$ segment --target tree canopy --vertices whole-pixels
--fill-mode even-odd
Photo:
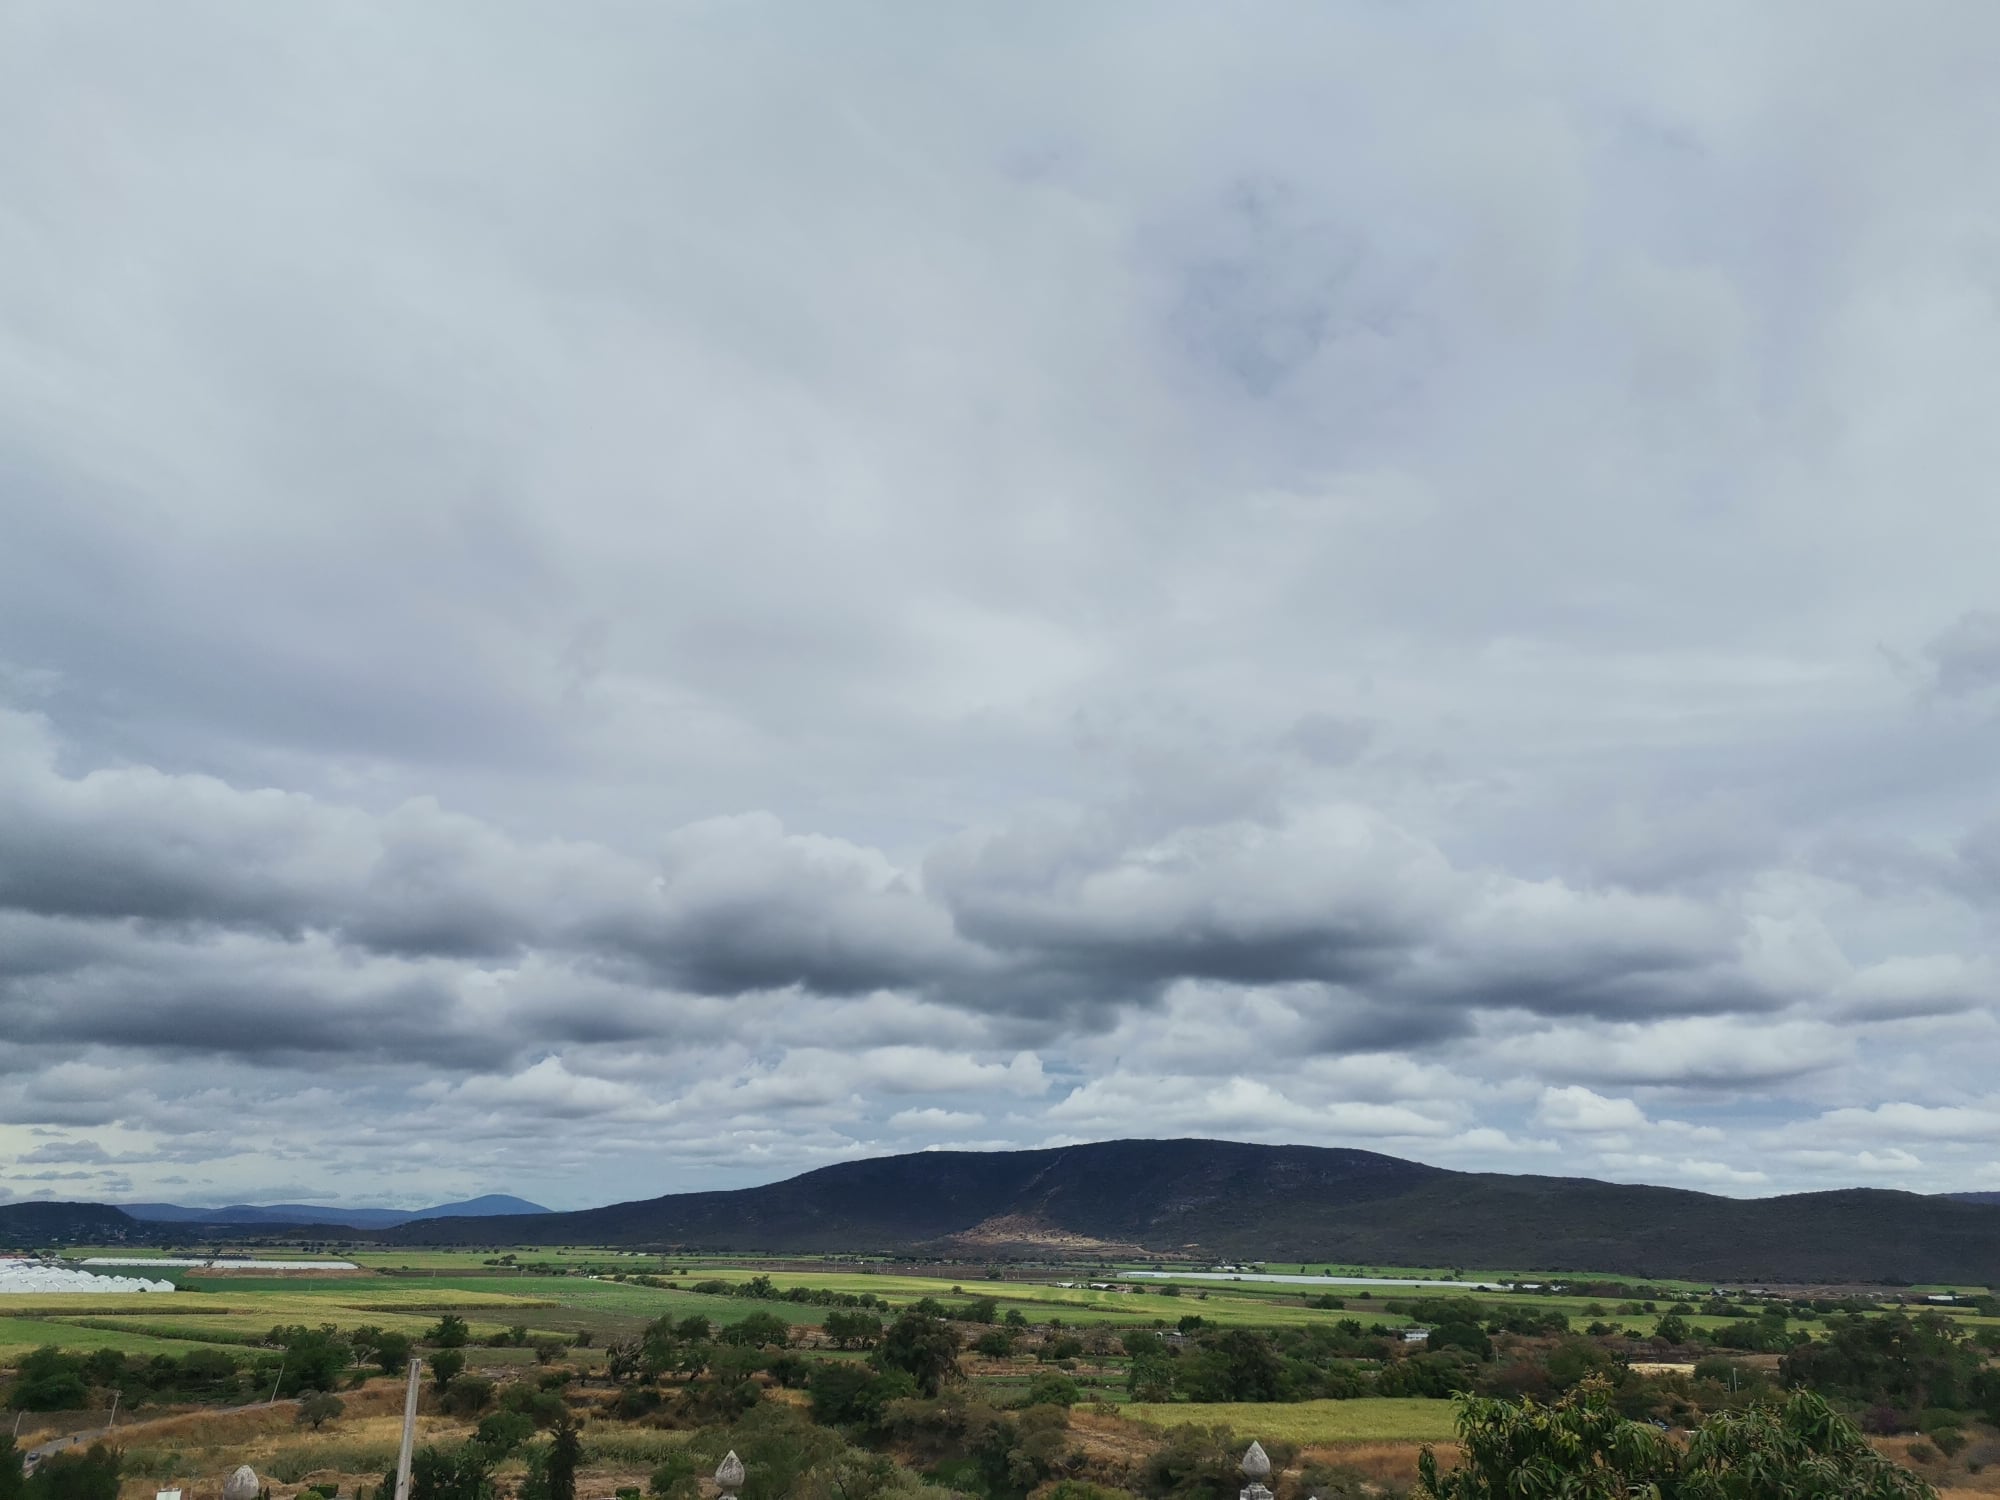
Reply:
[[[1935,1500],[1935,1492],[1926,1482],[1875,1453],[1855,1427],[1815,1394],[1797,1391],[1783,1405],[1711,1416],[1684,1447],[1656,1428],[1620,1417],[1604,1382],[1592,1378],[1552,1404],[1461,1396],[1458,1419],[1462,1465],[1444,1474],[1429,1447],[1422,1456],[1417,1494],[1425,1500],[1664,1500]]]

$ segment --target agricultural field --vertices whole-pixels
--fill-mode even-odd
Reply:
[[[1224,1425],[1244,1436],[1308,1446],[1377,1441],[1444,1442],[1453,1437],[1454,1404],[1445,1400],[1376,1397],[1347,1400],[1319,1400],[1291,1403],[1130,1403],[1120,1409],[1121,1416],[1155,1427],[1170,1427],[1189,1422]]]

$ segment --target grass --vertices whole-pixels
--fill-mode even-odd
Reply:
[[[120,1328],[25,1317],[0,1317],[0,1362],[8,1363],[21,1354],[50,1344],[74,1352],[86,1353],[105,1348],[116,1348],[131,1354],[183,1356],[196,1346],[227,1347],[231,1341],[220,1339],[167,1338]]]
[[[1455,1436],[1455,1405],[1447,1400],[1377,1397],[1348,1400],[1318,1400],[1295,1403],[1131,1403],[1121,1408],[1121,1415],[1153,1427],[1169,1428],[1186,1423],[1227,1426],[1242,1437],[1285,1441],[1303,1446],[1362,1441],[1447,1441]]]

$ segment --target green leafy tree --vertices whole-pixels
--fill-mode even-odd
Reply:
[[[399,1374],[405,1370],[412,1351],[412,1341],[402,1333],[384,1332],[374,1339],[371,1354],[373,1361],[387,1374]]]
[[[825,1318],[824,1333],[838,1348],[869,1347],[879,1340],[882,1334],[882,1323],[879,1317],[866,1312],[832,1311]]]
[[[958,1378],[959,1334],[945,1318],[913,1307],[901,1313],[888,1329],[871,1357],[879,1369],[898,1369],[909,1375],[922,1396],[935,1397],[944,1382]]]
[[[81,1410],[90,1404],[91,1396],[79,1359],[52,1346],[44,1346],[20,1358],[17,1366],[15,1383],[8,1397],[8,1408],[21,1411]]]
[[[277,1390],[280,1397],[294,1397],[306,1392],[330,1390],[337,1386],[352,1362],[354,1350],[331,1323],[314,1328],[292,1325],[273,1330],[272,1340],[281,1344],[284,1350]]]
[[[344,1413],[345,1407],[341,1398],[330,1393],[314,1391],[304,1394],[300,1400],[296,1416],[296,1424],[302,1426],[309,1425],[315,1431],[319,1431],[326,1422],[336,1420]]]
[[[552,1427],[549,1442],[536,1448],[530,1456],[529,1471],[521,1488],[521,1500],[575,1500],[577,1471],[583,1458],[579,1424],[566,1412]]]
[[[448,1449],[427,1445],[412,1456],[410,1500],[494,1500],[494,1487],[491,1475],[491,1460],[485,1450],[476,1443],[469,1443]],[[394,1497],[396,1476],[392,1470],[385,1474],[380,1492],[384,1497]]]
[[[426,1342],[439,1349],[454,1349],[463,1347],[469,1340],[470,1332],[468,1323],[462,1316],[446,1312],[426,1334]]]
[[[26,1482],[23,1471],[23,1461],[12,1434],[0,1433],[0,1500],[21,1500],[25,1492]]]
[[[1184,1357],[1178,1383],[1191,1400],[1203,1402],[1267,1402],[1281,1399],[1285,1365],[1267,1337],[1250,1329],[1233,1329],[1205,1341],[1196,1351]]]
[[[1782,1407],[1716,1415],[1704,1424],[1684,1450],[1649,1425],[1627,1420],[1615,1410],[1607,1384],[1593,1379],[1550,1405],[1461,1396],[1458,1419],[1462,1464],[1445,1474],[1427,1446],[1419,1461],[1418,1500],[1814,1500],[1937,1500],[1929,1485],[1875,1453],[1858,1431],[1817,1396],[1798,1392]]]
[[[1653,1335],[1653,1339],[1676,1346],[1688,1343],[1692,1333],[1691,1325],[1678,1313],[1670,1312],[1658,1319]]]
[[[26,1482],[23,1491],[28,1500],[118,1500],[121,1459],[117,1451],[97,1442],[82,1452],[71,1450],[45,1459]]]
[[[1139,1477],[1143,1492],[1154,1500],[1227,1500],[1239,1493],[1244,1479],[1238,1467],[1243,1449],[1227,1426],[1183,1424],[1168,1431],[1162,1444],[1149,1455]]]
[[[502,1411],[487,1415],[479,1422],[473,1439],[490,1454],[496,1463],[505,1458],[531,1439],[536,1429],[532,1419],[524,1412]]]
[[[453,1377],[440,1395],[439,1403],[448,1414],[464,1418],[476,1417],[491,1404],[495,1387],[494,1382],[485,1377],[460,1373]]]
[[[772,1313],[759,1311],[724,1328],[719,1336],[723,1342],[742,1347],[785,1346],[789,1340],[790,1327],[783,1319]]]
[[[830,1426],[853,1426],[871,1430],[879,1427],[890,1402],[914,1396],[916,1388],[911,1376],[900,1370],[877,1371],[858,1363],[823,1361],[816,1366],[808,1381],[813,1421]]]
[[[465,1368],[465,1356],[452,1348],[438,1350],[431,1358],[430,1363],[434,1383],[440,1392],[446,1391]]]

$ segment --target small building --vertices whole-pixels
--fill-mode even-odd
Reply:
[[[1429,1327],[1409,1326],[1401,1330],[1402,1341],[1408,1344],[1422,1343],[1427,1341],[1432,1331]]]

